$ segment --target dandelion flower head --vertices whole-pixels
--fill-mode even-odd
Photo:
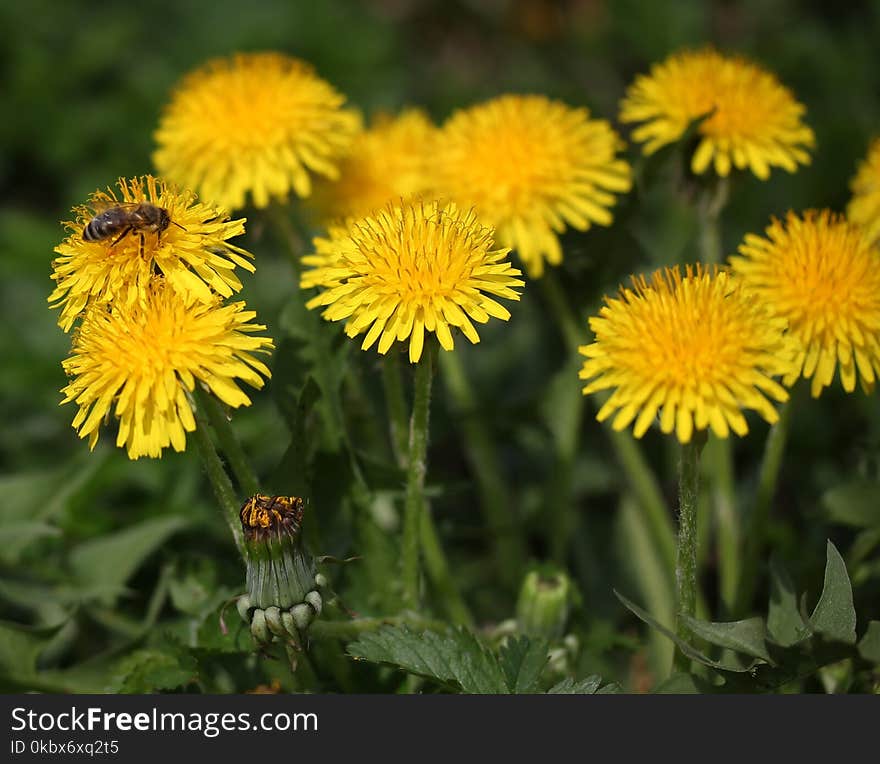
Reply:
[[[370,127],[358,135],[349,154],[341,161],[338,179],[334,181],[324,180],[317,184],[311,203],[324,221],[341,220],[363,216],[376,211],[392,201],[413,199],[427,191],[430,185],[429,167],[433,157],[437,130],[425,112],[419,109],[408,109],[395,116],[381,114],[376,117]]]
[[[606,390],[612,391],[596,417],[602,422],[613,414],[612,429],[623,430],[634,421],[634,436],[640,439],[658,414],[662,433],[675,433],[681,443],[689,443],[694,431],[710,428],[718,437],[727,438],[731,430],[742,437],[749,430],[742,410],[751,408],[772,424],[779,416],[769,399],[782,402],[788,399],[787,391],[772,378],[791,370],[791,350],[784,337],[784,322],[766,312],[758,300],[741,290],[726,270],[708,270],[699,265],[687,268],[684,277],[678,268],[659,270],[648,279],[643,276],[632,278],[632,288],[622,288],[618,297],[605,299],[605,304],[589,324],[596,337],[592,344],[578,348],[586,358],[579,376],[588,383],[583,389],[584,395]]]
[[[257,208],[267,207],[271,200],[285,201],[292,189],[299,197],[309,196],[312,186],[311,172],[334,179],[338,173],[338,161],[348,150],[361,122],[356,112],[343,108],[345,97],[317,75],[309,63],[280,54],[270,52],[235,55],[231,58],[213,60],[183,79],[165,110],[155,135],[157,146],[153,161],[161,174],[232,210],[244,207],[248,193]]]
[[[832,382],[837,367],[846,392],[854,391],[857,375],[865,392],[872,390],[880,368],[880,254],[872,244],[865,230],[826,210],[805,212],[802,217],[790,211],[784,221],[772,220],[763,237],[752,234],[746,236],[736,255],[730,258],[731,267],[745,287],[788,323],[788,331],[797,343],[796,367],[783,381],[790,386],[800,376],[811,380],[811,395],[816,398]]]
[[[70,234],[55,250],[52,278],[57,284],[48,300],[52,308],[60,308],[59,325],[67,332],[90,303],[110,301],[129,304],[144,298],[149,284],[158,271],[172,288],[202,301],[212,302],[215,295],[228,296],[241,289],[241,283],[234,271],[236,265],[253,273],[250,253],[232,244],[228,240],[245,232],[244,219],[231,220],[224,210],[198,200],[192,192],[179,190],[152,176],[118,180],[119,194],[110,189],[93,193],[88,204],[74,209],[75,221],[64,223]],[[113,228],[105,238],[87,241],[84,237],[86,228],[94,217],[120,206],[123,215],[142,202],[166,210],[170,222],[164,230],[154,232]]]
[[[880,137],[871,143],[866,158],[859,166],[850,186],[853,195],[847,207],[847,216],[850,221],[863,227],[867,230],[869,238],[874,242],[880,241]]]
[[[434,163],[436,190],[441,198],[448,199],[465,208],[474,207],[483,223],[495,227],[498,244],[515,249],[533,279],[542,276],[546,261],[554,266],[562,263],[562,251],[558,236],[569,227],[586,231],[592,224],[611,225],[615,194],[625,193],[631,188],[630,165],[616,155],[624,145],[607,121],[591,119],[586,108],[574,108],[542,96],[506,95],[455,113],[443,126]]]
[[[440,344],[446,351],[454,349],[453,328],[457,328],[474,344],[480,339],[472,322],[485,323],[492,317],[507,321],[511,313],[492,297],[519,300],[518,288],[523,286],[519,271],[507,261],[508,249],[493,249],[493,230],[480,224],[472,211],[463,211],[452,205],[444,206],[439,203],[408,202],[389,205],[374,215],[331,230],[329,239],[316,240],[320,251],[313,259],[303,258],[304,265],[315,265],[315,272],[305,272],[300,286],[324,285],[323,291],[307,303],[308,308],[326,306],[323,316],[331,321],[346,320],[345,331],[350,338],[366,331],[362,346],[365,351],[378,341],[378,351],[385,355],[395,341],[409,341],[409,361],[416,363],[422,355],[426,331],[435,333]]]
[[[266,327],[251,322],[256,315],[241,302],[224,305],[218,299],[212,304],[190,300],[159,278],[152,283],[143,302],[91,306],[74,334],[71,355],[62,363],[70,381],[62,391],[65,397],[62,403],[74,402],[79,408],[72,424],[82,438],[88,437],[92,449],[98,440],[100,424],[111,415],[119,420],[117,446],[125,447],[131,460],[142,456],[157,457],[169,445],[179,452],[185,449],[185,433],[196,429],[189,393],[200,383],[231,408],[250,404],[250,398],[237,386],[237,379],[259,389],[271,371],[254,353],[266,353],[274,346],[268,337],[250,336]]]
[[[726,177],[733,167],[750,170],[758,179],[767,180],[771,167],[780,167],[791,172],[810,161],[809,151],[815,144],[814,132],[802,121],[805,109],[772,73],[741,57],[727,57],[712,49],[676,53],[653,67],[648,75],[640,75],[629,88],[621,104],[620,120],[627,123],[641,123],[632,133],[633,140],[644,144],[644,153],[649,155],[680,138],[695,119],[706,117],[697,127],[698,144],[691,161],[691,170],[701,175],[712,166],[719,176]]]

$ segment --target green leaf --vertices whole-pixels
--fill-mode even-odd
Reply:
[[[834,522],[855,527],[867,528],[880,526],[880,503],[877,499],[880,494],[880,482],[864,479],[857,479],[838,486],[825,492],[821,499],[821,503],[829,519]]]
[[[143,694],[163,690],[171,690],[189,684],[197,679],[197,665],[195,659],[181,651],[172,652],[154,649],[144,649],[135,651],[124,658],[118,664],[114,683],[116,691],[123,693]]]
[[[127,580],[153,552],[157,549],[171,536],[189,524],[188,520],[178,515],[152,519],[106,536],[82,543],[71,552],[70,561],[75,578],[83,585],[100,585],[109,592],[122,590]]]
[[[858,650],[861,656],[867,660],[876,664],[880,664],[880,621],[873,620],[869,622],[867,630],[858,644]]]
[[[695,636],[703,639],[711,644],[730,649],[771,663],[765,642],[765,629],[763,620],[759,617],[755,617],[735,622],[707,622],[686,616],[682,617]]]
[[[2,673],[17,677],[27,677],[35,674],[37,657],[49,640],[27,628],[16,624],[0,622],[0,666],[4,670]]]
[[[545,640],[531,640],[524,635],[507,640],[500,649],[499,660],[510,693],[519,694],[534,693],[538,691],[538,682],[542,671],[548,660],[548,646]]]
[[[809,635],[809,631],[800,613],[793,584],[787,572],[775,558],[770,559],[770,597],[767,624],[768,638],[777,644],[786,647],[793,645],[800,641]]]
[[[465,694],[507,694],[509,690],[502,670],[495,655],[479,642],[473,634],[461,628],[442,635],[431,631],[416,633],[405,626],[386,626],[378,631],[364,634],[356,641],[348,645],[348,654],[357,659],[391,665],[417,675],[433,679],[445,684],[459,687]]]
[[[546,694],[595,694],[599,691],[602,681],[601,677],[597,675],[592,675],[577,681],[571,678],[566,678],[562,680],[548,690]]]
[[[828,540],[825,574],[823,589],[818,602],[810,618],[810,623],[814,629],[829,638],[850,644],[856,644],[856,614],[854,606],[851,585],[844,561],[835,546]]]
[[[616,597],[620,600],[622,604],[641,620],[657,630],[673,641],[679,648],[685,656],[708,667],[720,670],[741,673],[749,671],[752,667],[726,664],[710,659],[691,645],[680,638],[673,632],[661,624],[648,613],[615,590],[613,590]]]

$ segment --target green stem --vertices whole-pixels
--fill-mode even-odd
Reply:
[[[403,601],[405,607],[414,608],[418,606],[420,577],[420,542],[422,518],[425,508],[424,484],[425,480],[430,398],[433,369],[433,357],[435,350],[432,341],[424,349],[420,362],[416,364],[412,414],[410,422],[407,478],[401,555],[402,559]]]
[[[198,449],[214,492],[230,528],[236,547],[244,560],[245,552],[239,515],[240,509],[240,503],[220,458],[208,433],[208,423],[205,417],[203,409],[199,408],[196,413],[197,425],[194,435]]]
[[[698,242],[700,258],[705,265],[720,265],[723,259],[723,251],[720,227],[720,215],[728,199],[729,191],[729,185],[726,178],[719,178],[712,186],[703,192],[697,204],[698,232]]]
[[[253,496],[259,492],[259,484],[257,476],[232,428],[229,420],[216,398],[196,385],[194,396],[200,409],[204,411],[213,430],[219,442],[220,448],[227,460],[244,494],[248,496]]]
[[[760,468],[756,493],[753,507],[748,519],[741,572],[735,603],[735,614],[743,614],[750,607],[758,577],[760,557],[765,541],[770,510],[777,484],[788,432],[794,400],[794,391],[792,391],[792,399],[782,406],[779,413],[779,419],[769,430]]]
[[[570,353],[576,354],[578,347],[585,341],[585,323],[579,320],[568,299],[554,271],[548,271],[539,281],[546,301],[549,305],[562,333],[566,345]]]
[[[518,587],[525,568],[527,553],[513,509],[513,504],[507,484],[502,475],[494,442],[483,419],[480,415],[476,397],[456,352],[442,352],[439,359],[446,388],[452,399],[463,434],[464,447],[476,480],[482,508],[493,544],[501,579],[512,590]]]
[[[402,467],[407,466],[408,440],[407,405],[402,381],[400,355],[392,348],[392,352],[385,356],[382,366],[383,374],[383,383],[389,419],[390,435],[393,452],[398,464]]]
[[[423,509],[420,536],[425,565],[430,581],[436,589],[450,618],[457,623],[469,626],[473,626],[473,618],[453,578],[431,513],[430,506],[426,503]]]
[[[699,457],[706,440],[706,431],[697,431],[690,442],[682,445],[679,469],[679,517],[678,540],[676,562],[676,632],[679,637],[686,640],[690,639],[690,631],[682,619],[684,615],[693,617],[696,612],[697,590],[697,506],[699,498]],[[677,650],[675,660],[676,667],[683,671],[689,670],[690,660]]]

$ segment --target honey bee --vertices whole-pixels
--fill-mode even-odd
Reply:
[[[140,238],[140,247],[143,251],[145,233],[156,233],[158,242],[162,234],[172,223],[184,230],[182,226],[172,220],[166,209],[145,202],[111,204],[97,212],[83,229],[82,238],[90,242],[100,241],[116,236],[110,246],[112,247],[130,233],[137,233]]]

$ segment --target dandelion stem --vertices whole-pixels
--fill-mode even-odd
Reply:
[[[233,472],[243,493],[248,496],[253,496],[259,492],[259,482],[257,476],[232,428],[228,418],[217,400],[210,394],[196,386],[194,394],[199,407],[207,416],[209,422],[219,442],[220,448]]]
[[[501,579],[512,590],[518,585],[525,565],[526,552],[515,517],[512,513],[513,504],[505,481],[502,475],[495,446],[485,422],[480,415],[476,397],[459,358],[455,352],[444,352],[440,356],[444,383],[457,411],[458,421],[462,429],[465,452],[473,470],[480,496],[480,502],[493,544]]]
[[[700,258],[703,263],[710,266],[721,264],[723,257],[723,252],[720,225],[720,215],[727,202],[729,194],[729,184],[727,178],[719,178],[714,184],[703,192],[697,204],[697,212],[699,236],[698,242]]]
[[[769,430],[760,467],[757,488],[751,513],[748,518],[741,570],[735,605],[735,614],[743,614],[750,606],[758,577],[759,559],[765,540],[772,499],[774,497],[787,438],[794,397],[780,408],[779,419]]]
[[[391,443],[395,459],[401,467],[405,467],[407,463],[408,445],[408,437],[407,410],[401,372],[400,354],[393,351],[384,357],[382,366],[383,374],[383,383],[389,420]]]
[[[420,544],[422,517],[425,510],[424,484],[425,480],[431,386],[432,381],[434,348],[433,342],[428,342],[421,359],[416,365],[412,413],[409,432],[408,465],[401,554],[402,560],[403,600],[405,607],[413,608],[418,606],[420,577]]]
[[[421,547],[427,575],[443,601],[447,614],[457,622],[468,625],[472,624],[473,618],[452,576],[431,511],[430,504],[426,501],[421,513],[420,536]],[[392,446],[397,463],[402,467],[407,467],[409,448],[407,429],[406,402],[401,372],[400,355],[393,353],[385,357],[383,364],[383,381],[389,417]]]
[[[696,431],[690,443],[682,444],[679,468],[679,517],[678,540],[676,560],[676,633],[681,639],[689,640],[690,632],[681,616],[694,616],[696,611],[697,591],[697,510],[699,495],[699,462],[700,454],[706,442],[706,431]],[[690,660],[679,651],[675,651],[675,663],[677,668],[685,672],[689,669]]]
[[[237,548],[244,560],[245,552],[239,516],[240,505],[232,484],[227,474],[220,458],[208,433],[209,425],[201,405],[196,411],[197,425],[194,435],[198,449],[216,497],[225,516]]]

